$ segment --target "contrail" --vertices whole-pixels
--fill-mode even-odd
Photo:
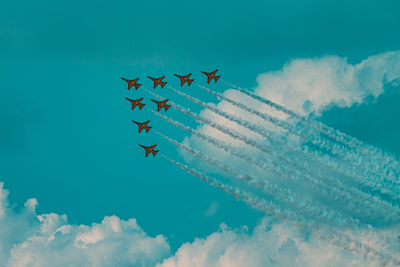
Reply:
[[[299,130],[292,130],[290,124],[258,111],[250,108],[243,104],[233,100],[213,90],[200,85],[198,87],[237,107],[261,118],[266,121],[271,122],[275,125],[286,129],[303,138],[310,141],[312,144],[324,149],[331,151],[335,155],[339,155],[345,160],[352,161],[353,164],[357,165],[362,173],[361,181],[363,181],[362,177],[366,176],[371,178],[366,182],[368,186],[375,186],[375,184],[382,189],[383,187],[378,184],[386,183],[387,185],[381,190],[387,190],[388,186],[392,188],[388,194],[394,199],[398,199],[399,197],[398,190],[393,182],[385,182],[387,176],[392,177],[392,178],[400,175],[400,174],[388,166],[382,166],[377,160],[373,161],[369,158],[366,158],[364,154],[356,152],[356,155],[351,151],[345,147],[337,144],[332,144],[332,142],[325,138],[321,139],[316,133],[312,133],[308,130],[304,129],[311,138],[304,134]],[[202,106],[215,112],[215,107],[203,103],[199,103],[200,101],[176,89],[172,88],[175,91],[190,100]],[[348,167],[341,167],[335,159],[335,162],[331,161],[328,163],[332,167],[339,168],[346,176],[354,176],[354,169],[352,175]],[[253,127],[253,131],[263,135],[263,133]],[[306,149],[300,147],[304,153]],[[360,163],[360,156],[364,160]],[[226,117],[224,114],[218,113],[220,115]],[[336,157],[330,157],[332,161]],[[377,174],[378,172],[384,175],[384,176]],[[247,128],[249,124],[247,123],[245,127]],[[367,167],[373,171],[368,171]],[[324,157],[316,157],[322,159]],[[352,164],[350,168],[354,168]],[[280,141],[279,138],[275,141]]]
[[[353,192],[343,187],[338,188],[335,186],[328,186],[320,180],[308,175],[301,175],[305,180],[312,182],[308,185],[316,192],[322,195],[322,197],[331,199],[332,201],[343,200],[350,204],[355,202],[364,207],[351,212],[354,214],[359,214],[363,212],[371,211],[367,215],[371,217],[388,218],[392,221],[397,213],[394,212],[392,207],[386,203],[382,203],[374,198],[371,199],[370,196],[360,192]],[[233,155],[257,166],[263,168],[272,173],[283,178],[295,181],[299,180],[296,176],[297,172],[293,175],[289,175],[282,170],[281,167],[274,165],[276,169],[275,170],[261,162],[256,161],[250,157],[233,149],[222,141],[206,135],[192,129],[159,113],[149,109],[153,113],[165,120],[171,124],[188,132]],[[287,171],[290,173],[293,171],[289,170]],[[382,211],[385,211],[382,216]]]
[[[282,189],[279,185],[270,183],[266,180],[260,183],[253,175],[244,175],[221,162],[213,159],[207,156],[200,151],[182,144],[171,138],[155,130],[154,132],[169,142],[185,151],[186,151],[197,157],[207,163],[234,176],[236,179],[241,180],[260,189],[266,194],[287,205],[292,207],[296,211],[301,211],[309,215],[315,216],[328,222],[336,221],[337,225],[359,228],[360,221],[358,220],[342,214],[338,211],[332,209],[330,210],[318,203],[316,203],[309,197],[305,196],[301,196],[289,189]]]
[[[173,108],[182,112],[185,114],[190,116],[195,119],[208,125],[237,140],[241,140],[246,144],[254,148],[259,150],[264,153],[271,155],[278,159],[284,163],[291,165],[296,168],[306,172],[311,175],[315,175],[321,179],[327,180],[326,177],[321,177],[318,173],[314,173],[305,167],[299,165],[279,155],[263,144],[258,143],[258,142],[248,138],[244,135],[238,133],[232,130],[210,120],[203,117],[201,117],[187,109],[171,101],[169,102],[173,107]],[[146,90],[151,94],[161,99],[163,98],[156,93]],[[351,187],[351,190],[356,191],[361,191],[355,187]],[[390,218],[391,221],[393,217],[389,216],[384,218]],[[273,162],[271,159],[267,158],[268,161]],[[389,214],[393,214],[393,210],[392,212]]]
[[[271,201],[267,201],[259,198],[253,194],[225,184],[194,169],[180,163],[170,158],[163,154],[159,154],[165,159],[190,174],[206,182],[212,186],[224,192],[233,196],[238,200],[240,200],[252,207],[274,216],[294,226],[302,228],[308,232],[313,236],[326,241],[335,246],[337,246],[347,250],[353,253],[357,253],[367,258],[378,262],[384,265],[391,263],[400,265],[400,261],[390,255],[384,254],[358,241],[339,233],[332,229],[327,229],[310,222],[306,223],[306,220],[301,216],[289,211],[283,212],[280,207]]]
[[[266,104],[278,111],[281,111],[307,124],[312,127],[316,130],[331,138],[336,141],[356,150],[364,154],[368,157],[372,156],[380,162],[384,162],[391,166],[395,173],[399,173],[400,163],[390,155],[377,148],[367,144],[355,138],[323,124],[317,121],[311,120],[300,115],[293,111],[288,109],[283,106],[273,102],[269,100],[259,96],[250,91],[241,88],[227,82],[223,81],[224,83],[262,103]],[[399,177],[392,177],[393,182],[400,183]]]
[[[204,90],[209,93],[210,93],[227,102],[249,113],[257,116],[277,126],[289,131],[293,132],[298,135],[302,135],[302,133],[296,130],[291,124],[286,122],[286,121],[276,118],[265,113],[262,113],[243,104],[233,100],[206,87],[196,84],[198,87]]]
[[[305,150],[298,146],[292,145],[277,138],[263,128],[253,123],[231,114],[225,112],[212,105],[210,105],[196,98],[169,86],[173,90],[190,101],[199,105],[212,112],[238,124],[264,137],[272,140],[288,150],[296,151],[319,163],[335,169],[340,174],[354,178],[357,181],[373,188],[389,196],[393,199],[400,199],[400,187],[395,184],[382,181],[382,177],[369,173],[363,168],[359,169],[345,161],[341,163],[342,162],[333,161],[331,157],[329,160],[324,157],[320,157],[320,153],[310,152]],[[346,166],[342,166],[344,162]]]

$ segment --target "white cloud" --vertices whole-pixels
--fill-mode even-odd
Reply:
[[[351,266],[380,266],[377,262],[366,260],[360,256],[355,255],[328,244],[312,238],[304,239],[301,235],[291,227],[284,224],[272,223],[268,219],[264,219],[250,234],[246,228],[238,229],[230,229],[225,225],[221,225],[220,231],[214,233],[203,239],[197,239],[191,243],[187,243],[181,246],[175,255],[163,261],[158,267],[236,267],[249,266],[253,267],[276,266],[340,266],[344,267]]]
[[[296,59],[291,61],[284,66],[282,70],[261,74],[257,77],[258,85],[254,92],[260,95],[285,106],[300,113],[307,114],[313,111],[318,113],[331,103],[343,107],[348,107],[355,103],[359,103],[363,101],[365,97],[371,95],[377,98],[383,91],[384,83],[394,81],[400,77],[400,51],[395,51],[372,56],[364,60],[357,64],[349,64],[346,58],[332,56],[310,59]]]
[[[161,235],[150,237],[140,228],[135,219],[123,220],[115,216],[106,216],[101,223],[94,223],[90,225],[74,225],[68,224],[66,215],[59,215],[54,213],[37,215],[35,209],[37,203],[36,199],[30,199],[24,204],[25,208],[18,213],[8,207],[7,197],[8,191],[2,188],[4,183],[0,183],[0,258],[1,266],[13,267],[18,266],[104,266],[153,266],[170,254],[169,245],[165,237]]]
[[[88,266],[98,267],[105,266],[117,266],[199,267],[284,266],[377,266],[377,263],[366,260],[360,255],[352,254],[347,251],[310,237],[306,237],[299,232],[295,228],[267,217],[251,231],[245,226],[240,229],[230,229],[227,225],[222,224],[219,231],[211,234],[205,238],[197,239],[193,242],[183,244],[174,255],[170,255],[169,246],[165,237],[161,235],[150,237],[140,228],[135,219],[123,220],[115,216],[106,216],[101,223],[94,223],[90,225],[74,225],[68,224],[66,215],[60,215],[53,213],[37,215],[34,209],[38,202],[34,199],[29,199],[25,204],[25,208],[18,213],[8,207],[7,199],[8,191],[2,188],[4,183],[0,183],[0,194],[1,198],[0,207],[4,212],[0,222],[0,264],[7,267]],[[362,232],[353,232],[354,236],[364,239],[372,246],[378,241]],[[393,235],[393,231],[382,231],[380,237],[387,237]]]

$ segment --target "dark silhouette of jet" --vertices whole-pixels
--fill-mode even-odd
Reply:
[[[159,151],[160,150],[154,150],[154,148],[158,145],[156,144],[155,144],[151,146],[146,146],[139,144],[139,146],[145,149],[145,155],[147,158],[149,154],[152,153],[154,158],[155,156]]]
[[[145,129],[147,134],[152,127],[151,126],[147,126],[147,124],[151,121],[149,120],[145,122],[141,122],[143,123],[137,122],[132,120],[133,123],[137,124],[139,128],[138,132],[139,132],[140,134],[143,129]]]
[[[218,70],[217,68],[215,71],[211,72],[207,73],[209,72],[206,72],[202,71],[200,72],[206,75],[208,80],[207,81],[208,85],[210,82],[210,81],[214,79],[215,83],[216,83],[221,76],[217,76],[215,75]]]
[[[181,80],[181,87],[183,87],[183,86],[185,83],[185,81],[188,85],[189,87],[194,80],[193,79],[189,79],[189,77],[193,74],[191,73],[188,74],[184,76],[179,75],[175,74],[173,75],[177,77]]]
[[[163,76],[159,78],[155,78],[148,76],[146,76],[154,82],[154,84],[153,88],[156,88],[159,84],[161,87],[162,88],[168,83],[163,81],[162,80],[166,77],[164,76]]]
[[[127,82],[128,86],[128,90],[130,90],[132,86],[134,86],[136,90],[142,85],[136,82],[141,78],[137,78],[133,80],[126,79],[124,78],[120,78],[123,80],[126,82]]]
[[[167,103],[169,99],[166,99],[162,101],[158,101],[153,99],[150,100],[157,104],[157,111],[160,111],[162,107],[163,109],[164,107],[165,111],[166,111],[172,106],[165,103]]]
[[[140,110],[144,107],[145,104],[143,103],[139,103],[145,98],[141,98],[137,99],[136,100],[125,97],[125,99],[131,102],[132,104],[132,110],[133,110],[138,106]]]

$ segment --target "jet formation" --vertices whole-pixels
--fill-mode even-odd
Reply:
[[[157,105],[157,111],[160,112],[162,108],[166,113],[171,106],[172,105],[167,104],[169,99],[159,100],[149,99]],[[142,97],[137,99],[133,99],[126,97],[124,98],[131,103],[131,111],[138,107],[140,111],[146,104],[141,102],[145,99]],[[138,131],[139,135],[144,129],[147,135],[152,127],[148,125],[151,121],[149,120],[142,122],[132,120],[132,122],[138,126]],[[174,74],[180,81],[180,86],[183,87],[186,83],[189,87],[195,79],[190,79],[192,72],[185,75]],[[158,78],[147,76],[153,83],[153,88],[155,89],[159,86],[163,89],[168,82],[164,80],[166,76],[162,76]],[[128,84],[127,90],[130,90],[133,86],[137,91],[142,84],[138,83],[140,78],[136,78],[131,80],[126,78],[120,78]],[[145,151],[145,157],[148,157],[149,154],[152,154],[154,158],[159,151],[160,150],[155,150],[156,144],[149,146],[139,144]],[[209,84],[213,79],[216,83],[221,76],[216,75],[218,69],[211,72],[206,72],[202,71],[200,72],[207,76],[207,83]]]

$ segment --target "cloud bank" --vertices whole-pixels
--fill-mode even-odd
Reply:
[[[36,199],[27,200],[22,211],[17,212],[9,206],[7,197],[9,192],[3,188],[3,183],[0,183],[0,258],[1,266],[36,266],[40,267],[53,266],[153,266],[171,253],[169,245],[163,234],[155,237],[150,237],[140,228],[135,219],[123,220],[115,216],[105,216],[101,223],[94,223],[90,225],[69,225],[66,216],[53,213],[37,215],[35,209],[38,203]]]
[[[277,222],[270,217],[265,217],[251,232],[245,225],[240,229],[230,229],[226,224],[221,224],[219,231],[211,234],[205,238],[199,239],[183,244],[174,255],[171,255],[168,243],[165,237],[161,235],[150,237],[140,228],[135,219],[123,220],[115,216],[106,216],[101,223],[94,223],[90,225],[74,225],[68,224],[66,215],[60,215],[53,213],[38,215],[35,210],[38,203],[36,199],[28,199],[20,212],[16,212],[8,203],[8,192],[0,182],[0,258],[1,266],[13,267],[32,266],[36,267],[49,266],[121,266],[196,267],[229,267],[250,266],[254,267],[275,266],[378,266],[377,262],[372,262],[313,238],[307,237],[286,224]],[[391,234],[385,231],[384,235]]]
[[[174,256],[163,261],[158,267],[184,267],[188,266],[199,267],[236,267],[249,266],[253,267],[276,266],[378,266],[378,264],[353,255],[346,251],[341,250],[324,242],[311,238],[306,240],[293,228],[281,223],[274,223],[268,218],[264,218],[251,234],[246,227],[239,229],[231,229],[222,223],[220,230],[203,239],[197,239],[191,243],[187,243],[181,246]]]

